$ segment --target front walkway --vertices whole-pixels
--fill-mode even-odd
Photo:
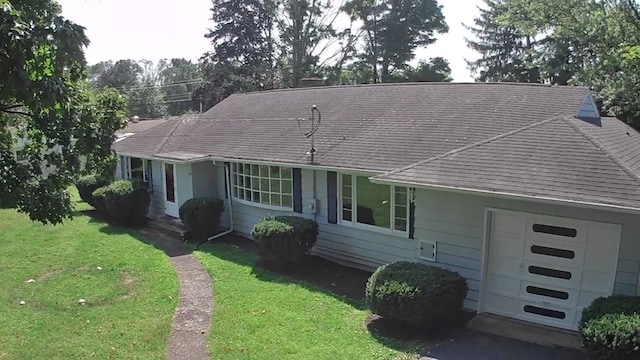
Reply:
[[[208,332],[210,327],[213,304],[213,298],[212,283],[209,275],[199,262],[182,242],[156,230],[146,228],[138,231],[148,240],[167,254],[177,274],[180,283],[179,302],[175,312],[171,335],[167,349],[167,360],[208,360],[207,347]]]

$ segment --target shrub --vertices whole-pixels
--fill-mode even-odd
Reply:
[[[631,315],[618,313],[610,313],[588,320],[581,329],[582,345],[593,358],[607,360],[625,360],[640,359],[640,315],[636,314]]]
[[[224,210],[224,204],[222,200],[213,198],[193,198],[186,201],[179,209],[179,216],[188,231],[196,237],[208,237],[212,236],[217,232],[221,215]]]
[[[602,297],[595,300],[587,307],[583,309],[580,325],[581,341],[582,345],[593,358],[600,359],[640,359],[640,297],[616,295],[608,297]]]
[[[396,262],[379,267],[370,277],[366,286],[366,300],[372,312],[391,320],[406,324],[417,326],[433,325],[437,326],[452,322],[460,313],[464,299],[468,290],[466,282],[458,273],[433,266],[411,262]]]
[[[274,217],[268,217],[262,220],[253,227],[252,234],[258,246],[258,254],[261,260],[266,262],[293,263],[298,261],[311,250],[317,239],[318,229],[318,225],[315,221],[294,216],[276,216]]]
[[[90,205],[95,207],[94,199],[92,195],[95,190],[101,187],[108,185],[109,182],[105,179],[96,175],[87,175],[79,178],[76,184],[79,194],[82,200]]]
[[[103,186],[98,188],[92,192],[92,196],[93,206],[101,213],[105,216],[108,217],[106,202],[106,194],[107,186]]]
[[[119,180],[106,187],[106,207],[109,218],[119,225],[128,226],[139,226],[146,224],[146,218],[150,201],[150,197],[146,188],[137,186],[132,182],[127,180]]]
[[[588,306],[583,309],[580,324],[581,328],[589,321],[603,316],[607,314],[625,314],[630,315],[636,313],[640,314],[640,297],[617,295],[607,297],[602,297],[595,300]]]

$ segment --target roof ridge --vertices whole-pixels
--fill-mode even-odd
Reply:
[[[401,168],[399,168],[383,174],[381,176],[393,175],[411,168],[441,159],[453,155],[499,140],[525,131],[535,127],[543,125],[555,121],[560,120],[562,116],[554,116],[554,117],[537,122],[502,134],[474,143],[452,150],[447,152],[409,165]]]
[[[483,85],[506,86],[533,87],[564,88],[587,89],[589,88],[584,86],[564,85],[559,85],[535,83],[505,82],[405,82],[403,83],[386,83],[364,84],[317,86],[290,88],[273,89],[267,90],[235,93],[229,96],[246,95],[251,95],[267,93],[287,92],[296,91],[332,89],[356,88],[383,87],[416,86],[460,86],[464,85],[469,86],[479,86]]]
[[[567,116],[561,116],[561,119],[573,129],[594,145],[599,150],[615,163],[617,165],[630,177],[637,183],[640,185],[640,175],[635,172],[627,165],[615,154],[609,151],[606,146],[595,137],[587,133],[587,132],[580,128],[571,121],[575,119]]]
[[[182,123],[182,119],[176,119],[176,123],[172,128],[168,134],[164,137],[156,147],[153,152],[155,154],[159,152],[164,146],[168,140]]]

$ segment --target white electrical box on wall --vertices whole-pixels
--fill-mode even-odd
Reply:
[[[422,240],[418,240],[419,252],[418,258],[429,261],[436,261],[436,242]]]
[[[318,212],[319,207],[319,203],[318,199],[310,199],[307,205],[310,213],[315,214]]]

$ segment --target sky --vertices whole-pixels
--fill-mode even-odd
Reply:
[[[184,58],[196,60],[206,51],[211,50],[211,45],[204,35],[213,24],[210,19],[210,0],[184,0],[180,1],[160,0],[58,0],[63,10],[63,16],[72,21],[85,27],[91,43],[86,50],[86,58],[90,65],[101,61],[125,59],[147,59],[155,62],[163,58]],[[416,60],[439,56],[449,59],[454,80],[458,82],[473,81],[464,59],[472,60],[478,56],[467,48],[464,38],[470,36],[461,23],[471,24],[473,19],[482,0],[438,0],[443,6],[443,12],[450,29],[448,33],[439,36],[437,42],[423,49],[418,49]]]

